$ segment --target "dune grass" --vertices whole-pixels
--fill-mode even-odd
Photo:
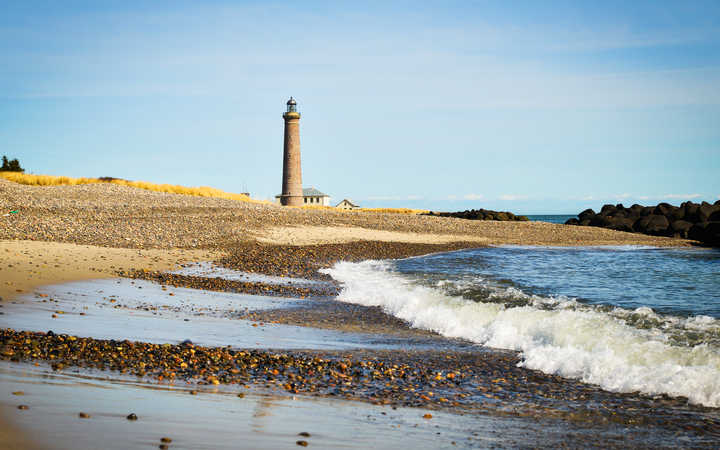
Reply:
[[[0,177],[9,181],[21,184],[35,186],[50,186],[77,185],[101,183],[109,183],[138,188],[150,191],[205,197],[209,197],[248,202],[270,204],[271,202],[253,199],[246,195],[227,192],[210,187],[188,187],[177,185],[159,184],[142,181],[132,181],[115,178],[89,178],[85,177],[77,178],[62,176],[28,174],[20,172],[12,172],[2,171]],[[302,205],[302,209],[329,210],[357,213],[367,212],[372,213],[418,214],[429,212],[426,210],[403,208],[361,208],[350,210],[342,210],[332,206],[312,205]]]
[[[370,212],[383,213],[408,214],[421,214],[429,212],[429,210],[414,209],[408,208],[360,208],[355,210],[350,211]]]
[[[138,188],[151,191],[203,197],[210,197],[249,202],[264,203],[259,200],[255,200],[246,195],[226,192],[221,190],[210,187],[188,187],[177,185],[163,184],[159,184],[142,181],[132,181],[114,178],[75,178],[63,176],[41,175],[28,174],[17,172],[0,172],[0,177],[12,182],[26,185],[37,186],[50,186],[73,185],[91,184],[100,183],[109,183]]]

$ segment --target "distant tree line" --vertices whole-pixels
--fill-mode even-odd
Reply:
[[[8,160],[7,156],[2,156],[2,166],[0,167],[0,171],[23,172],[25,171],[20,165],[18,159]]]

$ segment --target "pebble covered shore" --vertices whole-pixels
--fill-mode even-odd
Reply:
[[[618,245],[629,244],[667,246],[690,245],[690,241],[625,233],[590,227],[567,227],[562,225],[537,222],[470,221],[462,219],[401,214],[293,208],[285,208],[274,205],[161,193],[111,184],[96,184],[69,186],[26,186],[0,179],[0,239],[20,239],[63,242],[125,248],[197,248],[222,249],[254,240],[270,227],[285,226],[316,226],[357,227],[374,230],[481,237],[487,239],[488,244],[547,245]],[[18,212],[6,215],[10,211]]]

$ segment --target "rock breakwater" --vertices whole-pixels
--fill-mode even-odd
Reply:
[[[525,216],[516,215],[510,212],[486,210],[481,208],[477,210],[468,210],[456,212],[433,212],[431,211],[424,215],[443,217],[452,217],[473,220],[483,220],[506,221],[529,221],[529,219]]]
[[[666,203],[661,203],[655,206],[644,206],[635,204],[628,208],[620,204],[614,205],[608,204],[604,205],[598,214],[590,208],[582,212],[577,217],[569,219],[565,224],[572,225],[600,227],[621,231],[639,233],[656,236],[663,236],[692,239],[710,246],[720,246],[720,200],[712,204],[705,202],[699,204],[688,201],[676,206]]]

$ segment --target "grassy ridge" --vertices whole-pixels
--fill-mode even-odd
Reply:
[[[0,172],[0,177],[15,183],[34,186],[53,186],[104,183],[110,183],[158,192],[205,197],[210,197],[257,203],[270,203],[270,202],[253,199],[246,195],[227,192],[210,187],[187,187],[178,185],[158,184],[142,181],[131,181],[113,178],[89,178],[85,177],[77,178],[62,176],[25,174],[21,172],[5,172]],[[425,210],[402,208],[360,208],[353,210],[340,210],[346,212],[365,212],[407,214],[420,214],[429,212]],[[302,209],[327,209],[338,211],[334,206],[304,205]]]
[[[42,186],[79,185],[84,184],[105,183],[109,183],[143,189],[151,191],[203,197],[210,197],[241,201],[262,203],[261,201],[252,199],[248,195],[231,193],[209,187],[188,187],[176,185],[164,184],[158,184],[142,181],[130,181],[121,179],[79,178],[75,178],[63,176],[40,175],[26,174],[18,172],[0,172],[0,177],[10,181],[25,185]]]

